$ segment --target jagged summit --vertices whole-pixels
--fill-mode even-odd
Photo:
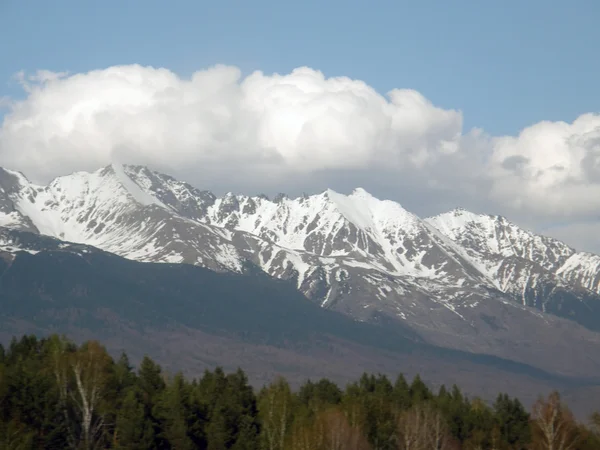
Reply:
[[[250,265],[278,278],[289,280],[308,298],[328,308],[337,309],[364,321],[383,316],[407,322],[438,337],[442,341],[465,333],[477,335],[485,329],[497,339],[508,339],[506,330],[515,330],[508,322],[517,316],[528,322],[542,312],[551,312],[593,327],[600,302],[600,257],[579,253],[562,242],[524,230],[503,217],[475,214],[461,208],[423,220],[392,200],[380,200],[361,187],[346,195],[330,189],[320,193],[291,198],[282,193],[274,198],[229,193],[221,197],[143,166],[112,164],[93,172],[78,172],[55,179],[45,186],[34,185],[18,172],[0,169],[0,227],[36,233],[65,241],[94,246],[128,258],[143,261],[197,264],[216,270],[246,271]],[[495,317],[493,326],[481,317]],[[13,242],[3,248],[18,249]]]

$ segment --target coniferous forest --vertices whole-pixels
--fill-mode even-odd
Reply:
[[[587,424],[578,423],[556,392],[540,400],[529,411],[515,398],[500,393],[492,404],[468,397],[456,386],[432,392],[418,376],[408,381],[401,374],[394,381],[382,375],[366,375],[343,388],[328,380],[308,381],[295,391],[281,378],[255,392],[242,370],[226,374],[219,368],[205,372],[198,379],[186,379],[180,374],[169,377],[147,356],[135,371],[124,353],[116,362],[98,342],[91,341],[79,346],[57,336],[41,339],[31,336],[13,340],[7,348],[0,346],[0,449],[146,449],[325,450],[400,449],[404,450],[461,449],[509,449],[600,450],[600,416],[594,415]]]

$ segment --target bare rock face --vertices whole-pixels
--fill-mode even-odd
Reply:
[[[346,196],[330,190],[319,194],[292,199],[281,193],[273,201],[264,196],[250,197],[231,193],[220,197],[144,167],[112,165],[92,173],[81,172],[55,179],[47,186],[35,186],[19,173],[0,169],[0,227],[33,232],[72,243],[89,245],[133,260],[201,265],[216,271],[244,272],[259,269],[274,277],[290,281],[312,302],[347,314],[358,320],[411,327],[425,339],[439,345],[507,357],[561,371],[600,370],[599,344],[600,316],[600,256],[577,252],[562,242],[525,231],[501,216],[476,215],[460,209],[423,220],[392,201],[376,199],[361,188]],[[0,249],[10,252],[34,250],[4,234],[0,234]]]

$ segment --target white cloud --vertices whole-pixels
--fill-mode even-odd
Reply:
[[[267,168],[295,172],[361,167],[374,164],[401,166],[407,163],[422,165],[439,153],[456,148],[461,130],[461,113],[436,108],[416,91],[394,89],[386,99],[363,82],[344,78],[325,78],[322,73],[308,68],[300,68],[287,75],[265,75],[258,71],[242,79],[238,68],[219,66],[197,72],[187,81],[167,70],[136,66],[120,66],[71,76],[41,72],[24,83],[29,95],[24,101],[16,103],[5,119],[0,135],[0,153],[5,164],[20,168],[35,176],[45,178],[61,172],[107,164],[114,156],[150,161],[157,165],[197,167],[200,172],[208,166],[231,164],[249,169]]]
[[[372,177],[374,185],[386,181],[389,186],[412,186],[401,193],[389,193],[401,201],[405,195],[417,195],[427,203],[437,204],[440,197],[462,206],[477,205],[488,212],[505,214],[536,224],[567,217],[583,222],[600,210],[600,115],[584,114],[572,123],[542,122],[523,129],[518,136],[491,137],[481,130],[462,131],[462,112],[438,108],[416,91],[398,88],[382,96],[364,82],[343,77],[326,78],[321,72],[305,67],[284,75],[255,72],[243,78],[237,67],[217,66],[194,73],[189,79],[183,79],[169,70],[131,65],[75,74],[40,71],[32,76],[18,76],[27,96],[24,100],[3,102],[8,109],[0,131],[0,164],[23,171],[38,182],[76,170],[91,170],[117,160],[146,164],[186,178],[207,189],[219,182],[237,190],[240,186],[270,186],[282,192],[290,185],[311,192],[310,183],[328,176],[339,181],[345,173],[361,179]]]
[[[516,137],[500,137],[493,140],[492,149],[492,156],[489,163],[489,176],[493,181],[492,198],[519,211],[528,211],[534,215],[561,217],[585,216],[596,213],[600,208],[600,115],[592,114],[584,114],[570,124],[563,122],[541,122],[525,129]]]

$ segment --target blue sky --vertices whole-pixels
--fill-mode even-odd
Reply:
[[[99,2],[75,0],[42,1],[2,0],[0,4],[0,96],[18,97],[23,94],[11,77],[15,72],[42,69],[57,71],[82,72],[114,65],[135,63],[166,67],[183,76],[216,63],[234,64],[246,72],[256,70],[285,73],[302,64],[321,70],[328,76],[343,75],[363,80],[383,93],[395,87],[417,89],[437,106],[463,110],[466,128],[481,127],[493,134],[515,134],[521,129],[541,120],[572,120],[582,113],[598,110],[600,65],[600,2],[582,0],[569,2],[531,0],[492,2],[459,0],[448,2],[423,0],[418,2],[314,1],[293,2],[262,0],[243,1],[158,1],[106,0]]]
[[[0,100],[4,105],[4,119],[0,127],[0,164],[22,171],[40,183],[74,170],[93,170],[116,159],[148,165],[209,189],[243,192],[314,192],[330,187],[345,192],[360,185],[378,196],[396,200],[419,215],[433,214],[459,206],[478,212],[501,214],[531,228],[548,232],[582,248],[600,249],[598,213],[600,203],[600,3],[596,0],[412,1],[246,1],[64,0],[48,1],[0,0]],[[40,69],[71,74],[66,78],[43,84],[33,93],[25,93],[13,75],[21,71],[31,75]],[[362,81],[383,95],[396,88],[418,91],[398,91],[386,102],[359,83],[328,78],[340,76]],[[204,70],[216,64],[238,67],[244,76],[238,80],[232,67]],[[182,81],[203,70],[200,81]],[[257,69],[266,76],[243,79]],[[302,65],[315,70],[291,73]],[[483,128],[483,134],[470,133],[473,128]]]

